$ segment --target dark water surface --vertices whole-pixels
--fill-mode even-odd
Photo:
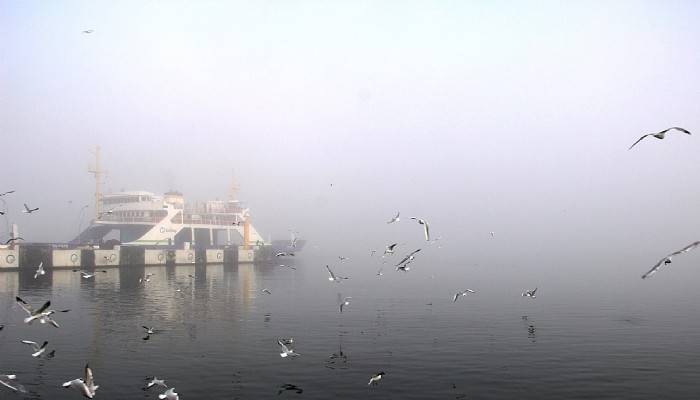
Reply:
[[[0,374],[15,373],[30,393],[20,396],[0,386],[0,398],[77,399],[81,394],[61,387],[62,382],[81,376],[84,363],[89,362],[95,372],[98,399],[156,399],[160,390],[142,391],[147,375],[163,378],[185,399],[258,399],[262,398],[349,399],[621,399],[697,398],[700,382],[700,296],[681,280],[665,284],[675,289],[654,293],[664,283],[661,277],[654,283],[619,275],[582,282],[549,275],[526,281],[540,287],[536,300],[521,298],[520,291],[530,288],[512,280],[499,281],[477,270],[469,284],[460,273],[437,275],[427,266],[418,264],[406,275],[386,266],[382,277],[376,277],[374,268],[350,263],[335,267],[352,278],[339,284],[327,281],[323,261],[310,256],[296,260],[296,271],[272,265],[145,267],[111,268],[88,281],[68,270],[51,271],[34,281],[32,271],[0,272],[0,348]],[[35,306],[50,298],[53,308],[73,310],[56,316],[60,329],[36,323],[30,326],[21,323],[25,315],[13,300],[17,294]],[[19,340],[49,341],[49,349],[57,349],[54,359],[32,359],[30,349]],[[299,357],[281,359],[276,342],[278,337],[293,337]],[[452,293],[469,287],[479,291],[452,304]],[[337,296],[353,296],[352,302],[342,314],[338,313]],[[376,386],[367,386],[371,374],[385,370],[385,378]],[[142,324],[163,330],[144,342]],[[138,283],[146,273],[155,274],[146,285]],[[294,385],[304,391],[281,390],[284,385]],[[629,279],[630,287],[622,291],[621,286]],[[260,293],[266,287],[273,295]]]

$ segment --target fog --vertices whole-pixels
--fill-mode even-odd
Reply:
[[[86,171],[95,145],[102,146],[106,192],[122,190],[182,191],[189,202],[225,197],[232,176],[241,185],[240,198],[249,203],[254,224],[265,237],[286,238],[293,228],[309,241],[307,250],[352,257],[394,241],[421,241],[422,231],[408,216],[427,218],[434,234],[455,250],[441,257],[477,264],[495,256],[502,263],[539,260],[544,271],[562,270],[572,262],[639,275],[662,255],[700,238],[700,185],[700,137],[700,52],[698,48],[700,4],[693,2],[372,2],[271,1],[267,2],[45,2],[4,0],[0,2],[0,127],[4,164],[0,191],[17,190],[6,198],[9,221],[18,223],[23,237],[31,242],[71,240],[80,226],[82,204],[91,205],[81,224],[86,226],[94,204],[94,179]],[[670,133],[665,140],[647,139],[628,152],[627,148],[642,135],[674,126],[686,127],[693,135]],[[41,210],[29,216],[19,213],[24,202]],[[385,224],[397,210],[402,212],[401,226]]]

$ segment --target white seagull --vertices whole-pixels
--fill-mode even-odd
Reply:
[[[22,340],[21,342],[28,345],[32,346],[33,351],[32,356],[36,358],[40,356],[46,351],[46,347],[48,343],[48,341],[44,341],[42,345],[40,345],[37,343],[33,341],[26,340]]]
[[[415,220],[421,225],[423,225],[424,229],[424,233],[426,241],[430,241],[429,226],[428,222],[425,220],[420,218],[412,217],[410,218],[414,220]]]
[[[683,248],[668,255],[664,257],[655,264],[649,271],[642,275],[642,279],[646,279],[658,271],[662,267],[671,264],[672,257],[688,252],[694,249],[700,245],[700,241],[696,241],[688,245]]]
[[[535,294],[537,290],[537,286],[534,290],[527,290],[522,293],[522,296],[525,297],[536,298],[536,296]]]
[[[87,363],[84,369],[84,378],[80,379],[76,379],[63,383],[63,388],[73,388],[79,390],[85,397],[90,399],[94,398],[96,390],[100,387],[94,384],[94,380],[92,371]]]
[[[37,279],[38,276],[43,275],[41,276],[45,275],[45,271],[43,268],[43,262],[40,262],[40,263],[35,273],[34,278],[35,279]]]
[[[347,277],[336,276],[333,272],[329,267],[330,266],[326,265],[327,271],[328,269],[329,276],[328,280],[331,281],[333,281],[337,283],[341,282],[341,280],[346,280],[349,278]]]
[[[35,320],[42,319],[40,318],[45,317],[44,313],[50,305],[50,301],[46,301],[39,309],[35,310],[33,308],[30,304],[27,303],[19,297],[16,297],[16,302],[29,316],[24,319],[24,323],[31,324]]]
[[[394,254],[394,248],[399,244],[397,243],[392,243],[394,244],[387,245],[385,251],[384,250],[384,255],[389,254]]]
[[[268,294],[270,295],[272,294],[270,290],[266,288],[265,288],[260,291],[264,294]]]
[[[352,299],[352,297],[346,297],[340,302],[339,306],[341,314],[343,312],[343,308],[344,306],[348,306],[350,303],[350,299]]]
[[[459,292],[456,293],[453,298],[453,302],[456,302],[460,296],[465,296],[470,293],[475,293],[475,291],[470,289],[466,289],[465,291]]]
[[[179,400],[179,397],[174,388],[169,388],[167,391],[162,394],[159,395],[159,399],[164,400],[162,399],[171,400]]]
[[[88,30],[83,30],[82,33],[85,34],[90,34],[94,32],[94,30],[92,29],[86,29]]]
[[[280,347],[281,347],[281,351],[280,356],[283,358],[290,356],[297,356],[301,354],[295,352],[294,350],[287,346],[291,345],[291,341],[286,343],[281,339],[280,338],[277,342]]]
[[[0,374],[0,384],[16,392],[27,393],[27,391],[22,385],[15,382],[9,382],[16,380],[17,376],[13,374],[9,375],[4,375]]]
[[[377,384],[379,380],[383,379],[382,378],[385,374],[385,372],[381,371],[371,376],[370,381],[369,379],[368,385]]]
[[[691,132],[683,128],[679,127],[673,127],[666,129],[656,133],[652,133],[641,136],[638,140],[631,145],[628,150],[630,150],[638,143],[642,140],[649,136],[652,136],[658,139],[663,139],[665,138],[665,134],[672,130],[675,130],[686,134],[691,135]]]
[[[415,254],[422,250],[421,249],[417,249],[406,256],[397,264],[395,265],[398,267],[402,265],[403,264],[407,265],[412,262],[415,258]]]
[[[167,389],[168,388],[165,382],[165,380],[159,379],[155,376],[151,378],[145,378],[148,380],[150,379],[150,383],[149,381],[145,389],[148,389],[156,385],[163,387]]]
[[[295,256],[296,255],[292,252],[279,252],[275,254],[275,257],[291,256]]]
[[[33,208],[33,209],[29,207],[25,202],[24,204],[24,210],[22,210],[22,213],[30,214],[34,212],[39,210],[39,208]]]
[[[400,216],[400,212],[397,211],[396,215],[389,221],[387,221],[387,224],[390,224],[395,222],[399,222],[400,221],[399,214]]]

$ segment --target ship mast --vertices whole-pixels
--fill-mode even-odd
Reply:
[[[88,172],[94,174],[96,188],[95,189],[95,218],[98,219],[101,213],[101,188],[102,178],[105,173],[101,168],[100,147],[98,144],[95,149],[95,163],[93,167],[88,167]]]

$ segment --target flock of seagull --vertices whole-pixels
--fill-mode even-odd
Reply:
[[[37,320],[41,324],[49,324],[56,328],[61,327],[53,317],[58,312],[63,313],[71,311],[50,309],[52,303],[48,300],[40,307],[36,308],[19,297],[16,297],[16,302],[27,315],[22,322],[30,325]],[[73,379],[62,384],[63,388],[72,388],[87,398],[93,399],[99,386],[95,384],[93,372],[87,363],[81,378]],[[671,264],[672,258],[700,247],[700,241],[696,241],[663,257],[648,271],[642,275],[642,279],[649,278],[661,268]],[[50,358],[55,357],[55,350],[48,352],[48,340],[41,343],[25,339],[20,342],[31,347],[31,356],[35,358],[43,357]],[[158,386],[166,390],[158,397],[162,400],[179,400],[174,388],[167,386],[165,381],[156,377],[149,377],[150,381],[143,390]],[[301,356],[293,348],[294,338],[280,338],[276,341],[280,350],[279,356],[283,358]],[[0,375],[0,384],[16,392],[26,393],[24,386],[17,382],[17,376],[13,374]],[[395,265],[396,271],[405,273],[410,270],[409,265],[416,259],[421,247],[407,254]],[[676,131],[690,135],[688,130],[678,127],[673,127],[657,132],[643,135],[628,148],[630,149],[649,136],[663,140],[668,132]],[[422,226],[425,242],[433,243],[440,238],[431,240],[429,223],[424,218],[413,217],[409,218]],[[293,232],[288,251],[275,253],[276,257],[294,256],[294,250],[297,245],[297,232]],[[340,283],[350,278],[339,275],[326,264],[329,282]],[[454,294],[451,301],[455,303],[461,298],[477,292],[472,289],[465,289]],[[338,304],[340,313],[350,305],[352,297],[342,297],[339,293]],[[391,243],[385,247],[382,258],[394,255],[399,243]],[[370,376],[368,385],[376,385],[386,374],[383,370]],[[523,291],[521,296],[535,300],[538,288]],[[142,340],[149,340],[150,336],[159,332],[155,328],[143,326],[146,335]],[[96,273],[83,270],[72,270],[80,273],[83,279],[93,279]],[[34,275],[34,280],[46,274],[41,262]],[[25,203],[22,212],[28,215],[40,209],[32,208]],[[399,211],[386,224],[401,222]],[[138,281],[145,284],[150,281],[151,274],[147,274]],[[279,390],[301,390],[294,385]],[[8,239],[6,245],[23,238],[17,237]],[[269,289],[265,288],[260,291],[267,295],[273,295]],[[0,193],[0,197],[14,193],[14,190]],[[338,261],[344,263],[349,258],[340,256]],[[280,263],[279,267],[284,268],[297,269]],[[380,269],[376,275],[381,277],[384,270]],[[369,256],[373,256],[378,252],[372,249]],[[82,32],[89,35],[93,30],[87,30]],[[496,236],[494,232],[489,232],[492,238]],[[0,331],[5,327],[0,324]],[[0,215],[5,215],[5,209]]]

